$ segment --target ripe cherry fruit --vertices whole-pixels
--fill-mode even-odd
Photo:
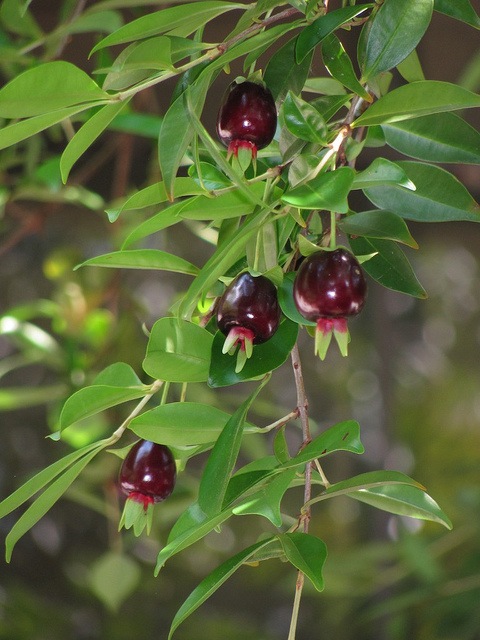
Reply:
[[[253,277],[249,272],[244,272],[235,278],[225,291],[219,300],[217,307],[217,323],[221,332],[227,336],[222,351],[233,355],[238,345],[239,349],[237,356],[236,372],[241,371],[246,361],[252,354],[254,344],[264,343],[272,337],[278,328],[280,320],[281,312],[277,297],[277,291],[274,284],[264,276]]]
[[[367,287],[363,272],[357,259],[346,249],[338,248],[334,250],[321,250],[312,254],[303,261],[294,281],[293,294],[295,305],[303,317],[317,323],[315,338],[315,352],[324,360],[333,333],[343,356],[347,355],[347,347],[349,340],[347,318],[359,314],[364,305]]]
[[[258,83],[246,80],[238,83],[234,81],[227,90],[222,100],[217,119],[217,132],[220,140],[228,149],[228,155],[238,155],[239,150],[244,149],[249,151],[252,158],[256,158],[257,150],[265,147],[272,141],[275,134],[277,122],[277,114],[274,99],[269,89]]]
[[[128,529],[133,526],[135,535],[139,535],[147,525],[147,533],[151,527],[154,503],[161,502],[172,493],[176,478],[176,468],[173,456],[168,447],[145,440],[139,440],[129,451],[122,464],[119,475],[118,483],[121,490],[127,497],[119,528],[123,526]]]

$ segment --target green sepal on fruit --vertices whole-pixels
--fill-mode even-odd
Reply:
[[[138,537],[146,530],[148,536],[151,530],[153,519],[154,500],[136,493],[132,493],[126,500],[118,528],[119,532],[123,528],[128,529],[133,528],[134,535]]]

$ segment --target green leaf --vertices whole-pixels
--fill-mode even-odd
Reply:
[[[300,314],[295,305],[293,297],[293,283],[296,275],[295,271],[291,273],[287,273],[284,278],[282,284],[278,289],[278,300],[283,313],[289,319],[298,324],[306,326],[316,326],[316,322],[310,321],[305,318]]]
[[[415,48],[422,38],[430,23],[433,11],[433,0],[388,0],[380,8],[373,19],[369,30],[362,76],[364,81],[380,73],[393,68],[408,56]]]
[[[253,234],[258,231],[267,217],[270,210],[269,208],[265,208],[249,216],[239,229],[237,233],[227,241],[222,244],[205,264],[197,277],[193,281],[181,303],[178,314],[185,318],[190,317],[197,304],[199,298],[213,286],[244,253],[247,243]]]
[[[297,338],[298,332],[298,325],[285,318],[280,325],[275,334],[267,342],[253,346],[253,356],[248,359],[240,373],[235,372],[236,357],[222,353],[225,337],[221,332],[217,332],[214,338],[212,348],[212,357],[208,381],[208,385],[215,388],[232,385],[259,377],[281,366],[289,356]]]
[[[385,485],[360,490],[356,492],[349,492],[347,495],[352,498],[393,514],[411,517],[423,520],[429,520],[442,524],[448,529],[452,529],[452,524],[448,516],[444,513],[436,502],[422,489],[416,486],[405,484],[383,484]]]
[[[10,562],[14,547],[18,540],[39,521],[60,498],[89,462],[106,446],[105,443],[96,443],[96,448],[85,454],[65,471],[62,475],[52,482],[48,488],[44,491],[18,520],[12,528],[7,536],[5,541],[6,551],[6,561]]]
[[[392,212],[383,210],[372,210],[357,213],[350,215],[339,222],[339,225],[343,232],[350,235],[392,240],[403,243],[413,248],[418,248],[418,245],[412,236],[403,218]]]
[[[214,18],[219,16],[228,11],[238,9],[245,9],[246,5],[212,0],[206,0],[167,8],[143,16],[125,25],[114,33],[109,35],[96,44],[92,50],[91,54],[103,48],[147,38],[168,32],[185,37],[189,35]]]
[[[62,409],[59,420],[61,431],[74,423],[89,417],[110,408],[131,400],[142,398],[148,393],[149,387],[144,385],[128,386],[129,387],[108,385],[95,384],[79,390],[70,396],[66,401]]]
[[[93,381],[93,385],[104,385],[130,387],[143,384],[133,369],[129,364],[122,362],[117,362],[108,366],[96,375]]]
[[[317,591],[323,591],[324,587],[323,572],[323,568],[327,555],[327,548],[324,542],[315,536],[306,533],[298,532],[282,534],[279,538],[288,561],[308,577]]]
[[[182,209],[185,205],[187,201],[181,201],[163,209],[158,213],[150,217],[133,229],[124,241],[122,247],[122,252],[130,245],[148,236],[158,232],[182,221],[182,219],[179,214]]]
[[[170,446],[188,446],[215,442],[227,423],[231,416],[225,412],[209,405],[192,402],[178,402],[161,405],[143,413],[132,420],[129,427],[135,434],[141,438]],[[262,432],[259,428],[249,423],[245,423],[244,430],[249,433]]]
[[[0,117],[7,118],[22,118],[44,114],[75,105],[85,104],[103,100],[107,100],[111,97],[105,92],[84,72],[73,64],[63,61],[53,61],[32,68],[18,75],[0,89]]]
[[[325,38],[344,24],[364,11],[369,8],[375,5],[368,4],[361,7],[346,7],[330,12],[318,18],[313,22],[302,30],[297,39],[296,46],[296,59],[299,64],[310,51],[311,51]]]
[[[285,493],[289,488],[296,474],[296,469],[291,469],[275,475],[258,490],[243,498],[240,502],[234,506],[233,511],[234,515],[260,515],[266,518],[276,527],[281,527],[283,521],[280,508],[282,499]]]
[[[456,114],[447,112],[428,115],[409,120],[381,125],[387,144],[401,153],[418,159],[434,162],[480,164],[480,133]]]
[[[412,161],[400,161],[396,163],[404,170],[408,177],[416,185],[416,190],[412,191],[400,186],[394,186],[388,185],[364,189],[365,194],[373,204],[380,208],[392,211],[407,219],[423,222],[468,221],[480,222],[480,207],[463,185],[451,174],[445,170],[436,166]]]
[[[270,58],[265,69],[263,76],[264,81],[269,88],[275,100],[281,103],[289,90],[296,95],[299,95],[308,76],[313,55],[313,51],[305,56],[301,62],[297,63],[295,57],[296,41],[296,37],[289,40],[274,53]]]
[[[132,250],[123,250],[105,254],[89,259],[76,267],[92,266],[112,268],[145,269],[150,269],[170,271],[192,275],[196,275],[199,269],[186,260],[164,251],[155,249],[136,249]]]
[[[118,611],[122,603],[134,592],[140,583],[141,575],[141,571],[139,565],[128,556],[115,552],[107,552],[94,562],[90,568],[89,579],[89,584],[92,591],[96,596],[108,609],[114,613]]]
[[[342,44],[336,35],[331,34],[322,41],[322,54],[324,64],[331,76],[340,82],[348,89],[359,95],[369,103],[372,99],[368,92],[358,80],[350,58],[346,52]]]
[[[372,258],[362,264],[363,269],[375,280],[385,287],[422,299],[426,298],[427,294],[415,275],[409,262],[405,255],[395,242],[388,240],[371,238],[351,237],[350,242],[353,251],[357,256],[375,254]]]
[[[249,198],[245,193],[236,189],[219,195],[214,197],[203,196],[198,196],[189,199],[181,209],[179,213],[181,218],[199,220],[209,220],[220,221],[224,219],[240,217],[252,213],[255,207],[252,198],[262,198],[265,192],[265,183],[262,182],[249,185],[245,185],[248,193],[252,195]],[[278,188],[272,191],[274,197],[279,196],[281,192]]]
[[[411,190],[415,190],[415,184],[410,180],[405,172],[399,165],[384,158],[378,157],[364,170],[356,174],[354,180],[352,189],[364,189],[369,187],[373,187],[384,184],[391,184],[404,187]]]
[[[282,469],[296,467],[338,451],[346,451],[357,454],[361,454],[365,451],[360,439],[360,429],[358,423],[353,420],[347,420],[331,427],[315,438],[307,445],[295,456],[283,463],[277,468]]]
[[[158,140],[158,157],[166,191],[169,200],[173,200],[173,197],[180,195],[175,191],[176,183],[176,175],[185,153],[194,135],[194,128],[191,122],[191,116],[186,104],[185,93],[181,93],[173,102],[167,111],[163,119]],[[209,71],[206,75],[201,75],[189,88],[191,95],[191,101],[197,113],[201,113],[213,72]],[[182,10],[189,5],[182,5]]]
[[[85,152],[109,125],[115,116],[119,114],[129,102],[125,101],[107,105],[103,107],[98,111],[80,128],[69,142],[62,154],[60,162],[60,168],[63,182],[66,182],[71,169],[75,163]]]
[[[266,378],[238,408],[230,418],[218,438],[210,454],[201,478],[198,495],[198,506],[206,516],[212,516],[221,512],[228,484],[237,460],[241,443],[247,414],[252,404],[267,380]]]
[[[303,209],[323,209],[340,213],[347,213],[349,209],[348,205],[347,196],[351,189],[355,175],[354,171],[348,167],[341,167],[336,170],[321,174],[312,180],[305,184],[297,187],[289,191],[282,197],[282,201]]]
[[[98,443],[94,443],[84,447],[65,456],[43,469],[28,480],[20,487],[2,501],[0,503],[0,519],[6,516],[24,503],[75,462],[93,450],[98,449]]]
[[[110,209],[107,212],[111,221],[116,220],[121,212],[135,210],[157,205],[166,202],[168,199],[167,191],[164,182],[157,182],[135,193],[128,197],[120,208]],[[200,187],[191,177],[180,177],[175,180],[174,186],[177,197],[189,195],[196,195],[204,193],[204,189]]]
[[[87,103],[80,106],[75,106],[57,110],[20,121],[9,125],[0,129],[0,150],[6,148],[24,140],[74,115],[99,104],[97,101],[93,103]]]
[[[275,538],[268,538],[252,545],[227,560],[219,566],[205,578],[201,582],[188,597],[177,612],[172,622],[168,638],[170,640],[176,629],[230,577],[257,552],[265,547],[275,540]]]
[[[435,4],[434,7],[436,11],[440,12],[464,22],[476,28],[480,28],[480,19],[469,0],[435,0]]]
[[[201,161],[196,164],[188,168],[189,176],[194,179],[195,183],[207,191],[212,191],[231,186],[231,180],[219,169],[215,165]]]
[[[153,326],[148,343],[146,356],[143,362],[143,368],[146,373],[154,378],[170,382],[202,382],[207,380],[210,362],[210,356],[213,337],[207,330],[188,321],[171,317],[160,318]]]
[[[430,114],[476,107],[480,107],[480,96],[457,85],[442,81],[426,80],[411,83],[394,89],[369,106],[352,124],[353,127],[380,125],[409,119]]]
[[[283,105],[283,116],[285,121],[285,125],[292,134],[304,140],[323,145],[327,145],[328,131],[325,121],[322,116],[312,105],[298,97],[290,91],[287,95]]]

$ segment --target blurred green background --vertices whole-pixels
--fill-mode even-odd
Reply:
[[[306,587],[300,613],[298,640],[334,637],[338,640],[480,640],[480,228],[471,224],[411,226],[421,250],[407,253],[430,298],[419,302],[370,283],[367,309],[350,326],[352,341],[348,360],[331,351],[323,364],[313,357],[313,341],[302,331],[300,344],[314,430],[351,418],[360,421],[366,453],[360,458],[347,454],[326,458],[326,472],[332,482],[369,469],[400,469],[424,484],[455,524],[453,531],[385,514],[346,498],[315,506],[311,527],[327,544],[326,589],[321,595]],[[58,155],[61,151],[62,131],[54,129],[16,150],[0,152],[0,315],[0,498],[5,497],[33,473],[72,449],[112,431],[128,413],[128,404],[109,411],[77,429],[69,429],[62,444],[49,439],[64,399],[109,364],[123,359],[140,373],[146,342],[142,324],[148,327],[168,309],[188,280],[181,275],[72,268],[87,258],[112,250],[139,219],[126,216],[111,225],[103,212],[108,203],[158,178],[154,137],[133,135],[122,125],[104,136],[74,170],[68,187],[62,187],[58,178]],[[195,465],[180,474],[173,498],[156,509],[155,531],[149,540],[116,533],[120,508],[115,483],[120,460],[106,452],[95,460],[67,494],[16,547],[11,564],[0,565],[0,639],[5,640],[123,640],[164,638],[176,609],[196,584],[228,554],[255,541],[261,531],[253,518],[238,518],[170,561],[157,579],[152,576],[155,559],[172,523],[194,496],[197,473]],[[243,569],[177,631],[178,639],[276,640],[287,636],[296,574],[282,563],[271,561]],[[437,14],[419,50],[427,79],[462,80],[478,90],[479,67],[477,31]],[[297,402],[288,363],[278,370],[257,404],[251,419],[262,426],[289,412]],[[159,234],[150,242],[201,265],[209,251],[208,238],[201,238],[199,227],[192,224]],[[192,384],[188,397],[232,409],[245,397],[247,386],[216,391]],[[32,3],[32,13],[43,29],[51,31],[73,3]],[[62,57],[88,69],[89,35],[80,34],[62,43]],[[169,96],[148,91],[137,108],[151,116],[152,129]],[[480,177],[477,167],[448,167],[479,199]],[[0,8],[0,39],[26,43],[32,34],[15,33],[3,3]],[[271,450],[271,440],[251,435],[242,452],[245,459]],[[21,61],[4,58],[0,46],[0,68],[4,80],[21,71]],[[222,87],[213,87],[204,117],[213,120]],[[292,490],[287,499],[292,514],[301,505],[301,495]],[[0,520],[1,542],[18,514]],[[300,442],[300,434],[292,430],[292,448]]]

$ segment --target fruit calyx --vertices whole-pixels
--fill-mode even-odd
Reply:
[[[281,313],[275,286],[266,276],[253,276],[247,271],[237,276],[225,290],[218,302],[216,314],[218,328],[226,337],[222,352],[234,355],[238,347],[235,371],[239,373],[253,353],[253,345],[265,342],[271,338],[278,329]]]
[[[153,508],[155,503],[163,501],[171,494],[175,485],[176,475],[176,468],[173,456],[169,448],[164,445],[145,440],[141,440],[134,444],[123,461],[119,474],[118,484],[123,494],[127,496],[119,527],[128,529],[132,527],[136,536],[140,535],[145,528],[150,533],[153,517]]]
[[[316,322],[315,341],[315,353],[324,360],[333,335],[343,356],[347,356],[350,337],[347,324],[347,318],[359,314],[363,307],[366,295],[366,283],[363,272],[357,259],[346,249],[340,247],[333,250],[321,250],[310,255],[302,262],[294,281],[293,294],[295,305],[302,316],[311,321]]]
[[[216,126],[219,139],[228,148],[228,156],[239,157],[240,165],[245,169],[246,162],[256,158],[258,150],[268,146],[274,137],[277,123],[277,113],[274,99],[269,89],[262,83],[238,79],[231,83],[223,97],[218,114]]]

